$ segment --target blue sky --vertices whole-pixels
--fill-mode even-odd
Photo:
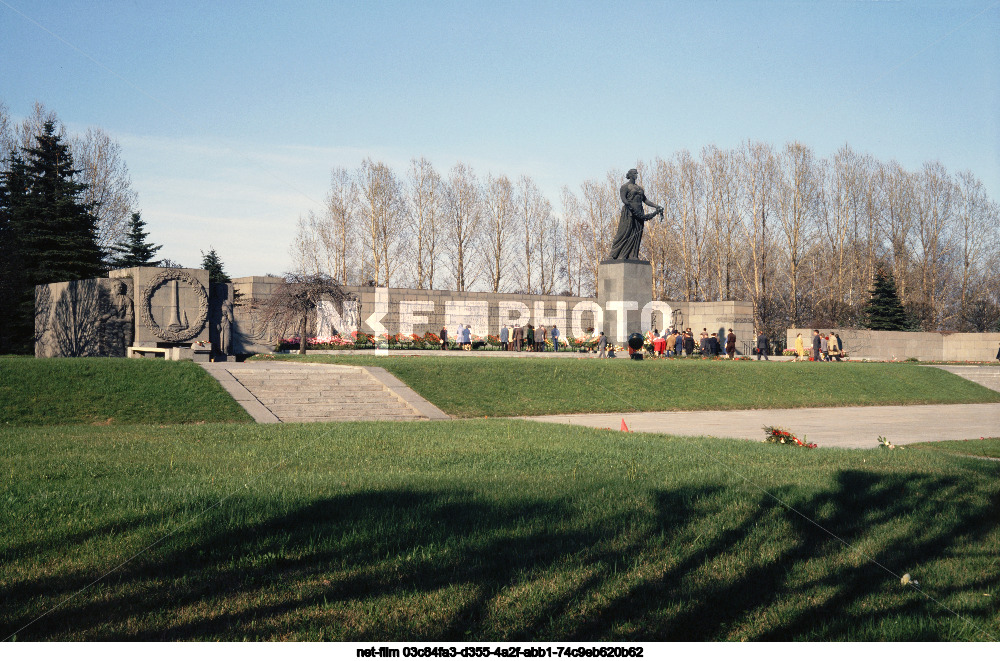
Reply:
[[[120,142],[153,240],[164,245],[161,255],[194,267],[210,245],[217,248],[232,276],[285,272],[290,266],[288,250],[298,216],[321,205],[332,167],[356,168],[365,157],[386,161],[402,173],[411,158],[425,156],[443,173],[461,159],[483,174],[532,175],[558,208],[560,188],[686,148],[696,153],[709,143],[732,148],[746,140],[801,141],[827,157],[844,144],[916,170],[926,160],[939,160],[952,172],[969,169],[982,179],[994,200],[1000,200],[1000,1],[642,2],[304,2],[300,3],[0,0],[0,97],[15,117],[27,114],[37,99],[56,112],[72,132],[99,125]]]

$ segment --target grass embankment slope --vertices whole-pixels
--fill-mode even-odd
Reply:
[[[190,362],[96,358],[63,358],[41,359],[30,357],[0,356],[0,425],[155,423],[162,424],[213,421],[250,422],[251,418],[225,391],[218,383],[199,366]]]
[[[470,420],[435,423],[23,427],[0,429],[6,515],[0,521],[0,637],[22,640],[785,640],[997,640],[998,628],[1000,517],[996,463],[910,448],[902,451],[813,450],[710,439],[682,439],[505,420]],[[920,582],[922,592],[899,584],[904,571]]]
[[[849,406],[1000,402],[1000,394],[943,370],[911,364],[864,363],[798,363],[770,361],[627,360],[502,358],[489,356],[440,357],[307,355],[303,357],[282,355],[280,359],[378,366],[387,369],[426,399],[453,416],[465,417],[538,415],[593,412],[752,409]]]
[[[4,482],[0,533],[0,639],[51,640],[989,640],[998,640],[1000,505],[997,463],[954,456],[946,443],[889,451],[811,450],[732,441],[623,433],[510,420],[286,425],[175,424],[221,411],[213,386],[195,399],[216,403],[192,418],[184,417],[195,403],[182,397],[157,409],[174,417],[154,424],[66,425],[67,419],[119,422],[154,394],[203,392],[191,385],[207,375],[196,366],[149,361],[0,359],[0,385],[19,402],[0,427],[0,469]],[[923,594],[898,582],[904,571],[920,582]],[[980,441],[979,452],[999,454],[1000,440]],[[442,376],[460,391],[465,385],[454,372]]]

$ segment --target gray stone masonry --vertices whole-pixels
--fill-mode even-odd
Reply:
[[[821,334],[838,333],[843,341],[845,350],[852,359],[901,361],[913,358],[925,361],[994,361],[1000,346],[1000,333],[901,332],[853,329],[819,328]],[[789,347],[794,347],[796,334],[801,332],[807,351],[811,350],[812,329],[789,329],[786,333]]]
[[[598,267],[598,295],[597,302],[604,311],[604,331],[610,342],[623,344],[630,334],[636,332],[643,332],[641,325],[641,311],[652,299],[652,268],[649,262],[640,260],[627,260],[623,261],[602,261]]]
[[[604,308],[608,300],[633,300],[639,309],[629,312],[628,329],[643,331],[656,328],[662,331],[673,326],[708,327],[712,333],[732,327],[741,341],[752,339],[752,308],[748,302],[674,302],[652,301],[652,307],[643,317],[642,308],[652,300],[651,268],[647,262],[634,261],[608,264],[606,272],[617,285],[610,284],[600,298],[484,292],[466,292],[404,288],[344,287],[345,291],[359,299],[359,319],[362,332],[375,333],[374,323],[378,323],[389,333],[436,334],[445,326],[453,338],[458,325],[469,323],[475,335],[498,335],[502,324],[558,325],[563,338],[585,334],[588,328],[602,328],[609,334],[615,330],[617,314]],[[281,279],[270,277],[234,278],[233,286],[241,301],[234,309],[237,329],[233,341],[238,353],[264,352],[272,350],[278,338],[294,336],[298,329],[264,329],[259,324],[259,309]],[[377,309],[380,295],[387,301],[382,310]],[[598,319],[596,305],[604,316]],[[649,328],[642,327],[646,317]]]

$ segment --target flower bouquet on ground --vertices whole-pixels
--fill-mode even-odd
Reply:
[[[763,426],[766,435],[763,442],[779,444],[794,445],[806,448],[816,448],[818,444],[812,443],[808,443],[801,440],[787,431],[773,426]]]
[[[879,444],[879,449],[888,449],[890,450],[897,449],[897,446],[889,442],[887,438],[882,436],[878,436],[877,440]]]

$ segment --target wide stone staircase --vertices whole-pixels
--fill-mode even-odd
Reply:
[[[444,414],[418,396],[384,370],[338,365],[251,362],[243,363],[214,364],[209,370],[259,422],[315,422],[387,420],[406,421],[448,418]],[[255,413],[243,402],[249,402],[259,410],[261,405],[277,419]],[[227,384],[228,379],[235,380],[239,385]],[[234,391],[243,391],[242,398]]]

